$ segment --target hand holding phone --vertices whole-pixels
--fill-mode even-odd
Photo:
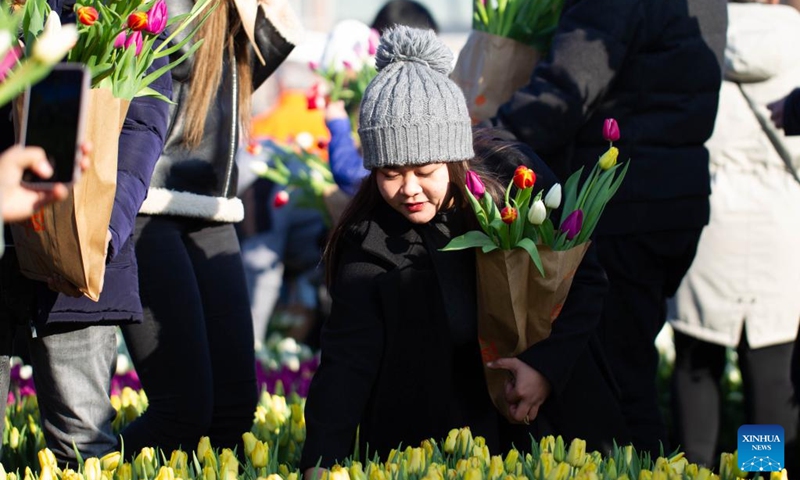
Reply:
[[[84,139],[86,110],[90,76],[84,65],[77,63],[61,63],[56,65],[48,76],[38,83],[28,88],[24,98],[20,144],[41,147],[44,151],[54,174],[48,178],[43,178],[28,170],[22,180],[31,188],[50,189],[57,183],[70,184],[77,179],[80,171],[81,145]]]

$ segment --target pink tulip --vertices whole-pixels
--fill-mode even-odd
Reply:
[[[137,56],[140,54],[143,47],[143,39],[141,31],[136,31],[129,35],[125,41],[125,47],[126,49],[134,45],[135,47],[135,55]]]
[[[127,37],[125,31],[123,31],[119,33],[115,39],[114,44],[113,43],[114,48],[124,48]]]
[[[147,17],[147,25],[145,28],[146,32],[157,35],[161,33],[166,28],[168,16],[167,6],[165,0],[157,0],[153,6],[148,12]]]
[[[603,136],[607,141],[612,142],[619,140],[620,136],[620,132],[618,124],[616,120],[612,118],[608,118],[604,120],[603,131]]]
[[[485,193],[485,186],[479,176],[473,171],[469,170],[466,174],[466,185],[469,191],[477,198],[482,198]]]
[[[17,63],[19,59],[22,52],[20,46],[15,46],[7,51],[7,52],[0,62],[0,82],[4,81],[6,77],[11,70]]]
[[[374,29],[370,29],[370,34],[368,40],[368,53],[371,57],[376,55],[380,39],[380,35],[378,31]]]

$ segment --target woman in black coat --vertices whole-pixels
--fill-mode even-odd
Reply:
[[[432,33],[400,26],[383,35],[377,58],[379,73],[366,92],[362,103],[360,130],[365,166],[371,171],[332,235],[325,257],[333,306],[321,334],[322,363],[311,384],[306,407],[307,436],[300,467],[310,476],[313,466],[329,467],[351,455],[356,447],[367,459],[402,445],[418,445],[423,439],[443,439],[450,429],[469,425],[473,434],[483,436],[491,450],[498,451],[513,441],[523,450],[530,440],[529,434],[560,433],[568,437],[592,437],[590,446],[601,448],[615,438],[623,444],[627,439],[613,392],[594,357],[593,335],[607,284],[590,251],[576,276],[571,294],[549,338],[515,358],[501,360],[499,366],[511,370],[516,381],[508,393],[516,421],[531,420],[530,425],[509,425],[493,407],[486,388],[477,337],[475,259],[472,251],[440,252],[451,239],[478,226],[465,198],[466,169],[480,170],[480,161],[474,159],[471,125],[463,95],[448,78],[451,54]],[[527,159],[538,175],[536,190],[554,184],[555,178],[530,150],[494,137],[478,140],[477,148],[499,174],[510,173],[519,162]],[[503,188],[485,173],[486,186],[498,197]]]

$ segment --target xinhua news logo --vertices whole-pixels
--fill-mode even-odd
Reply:
[[[740,470],[748,472],[764,472],[779,471],[784,468],[784,428],[779,425],[742,425],[738,431],[738,460]]]

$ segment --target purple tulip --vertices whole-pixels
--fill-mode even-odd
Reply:
[[[603,131],[603,136],[607,141],[612,142],[619,140],[620,136],[620,132],[618,124],[616,120],[612,118],[608,118],[604,120]]]
[[[466,185],[468,189],[476,198],[480,198],[484,195],[486,190],[484,185],[477,173],[473,172],[475,171],[468,170],[466,174]]]
[[[560,231],[566,233],[567,240],[571,240],[578,234],[582,227],[583,219],[583,214],[582,210],[578,209],[569,214],[565,220],[562,223],[560,227]]]
[[[114,44],[113,43],[114,48],[124,48],[127,37],[125,31],[123,31],[119,33],[115,39]]]
[[[156,35],[160,34],[166,27],[168,18],[167,6],[165,0],[157,0],[151,9],[147,13],[147,23],[145,30],[149,33]]]

